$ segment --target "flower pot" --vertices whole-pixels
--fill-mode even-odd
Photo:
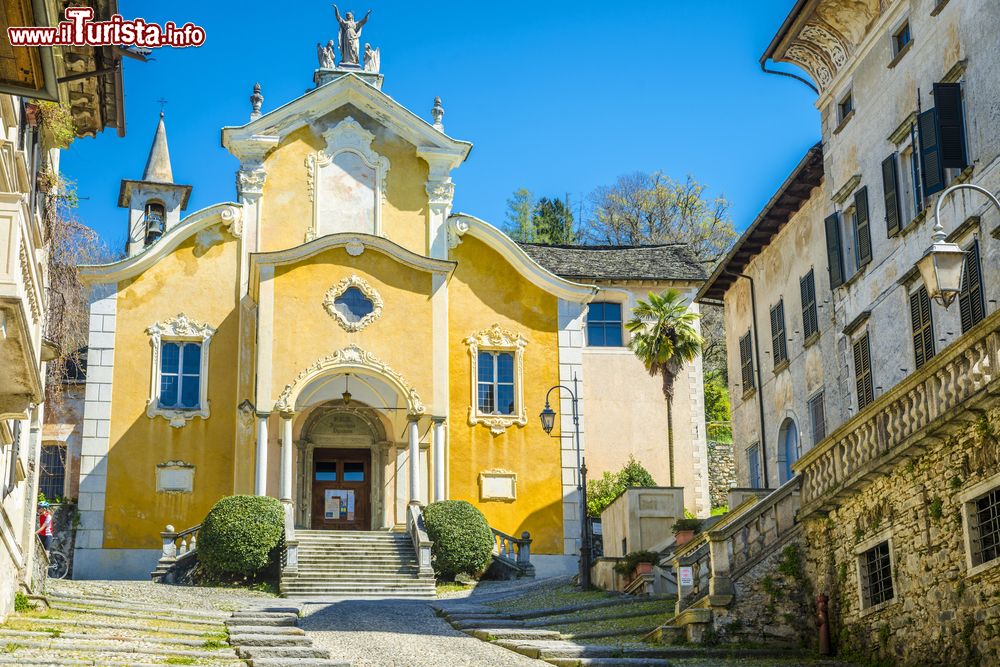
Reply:
[[[24,107],[25,117],[26,123],[31,127],[37,127],[41,118],[40,108],[37,104],[31,103],[26,103]]]
[[[683,545],[689,542],[694,538],[695,532],[694,530],[682,530],[675,533],[675,545],[678,547]]]
[[[646,562],[639,562],[636,566],[633,572],[633,576],[636,577],[646,574],[651,574],[653,570],[653,564]]]

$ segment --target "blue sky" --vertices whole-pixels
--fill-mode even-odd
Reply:
[[[439,1],[432,3],[372,0],[368,6],[340,4],[341,12],[374,10],[361,39],[381,48],[384,92],[428,120],[434,95],[442,96],[447,134],[475,144],[469,160],[452,174],[456,182],[456,208],[501,225],[510,193],[525,186],[539,196],[571,196],[574,201],[627,172],[661,170],[677,179],[691,174],[732,201],[732,216],[739,230],[745,228],[820,134],[814,92],[792,79],[762,73],[757,62],[794,0],[725,0],[720,3],[664,1],[623,3],[616,8],[597,2],[493,3]],[[77,140],[63,156],[62,171],[79,186],[81,218],[114,247],[124,242],[126,213],[115,205],[121,178],[140,178],[160,107],[156,100],[166,98],[167,127],[175,181],[194,186],[188,212],[235,198],[235,159],[220,146],[220,127],[246,123],[253,82],[262,82],[266,112],[308,91],[316,64],[315,43],[336,37],[332,5],[319,0],[176,3],[122,0],[119,7],[126,18],[196,23],[207,29],[207,42],[200,48],[156,50],[153,63],[125,60],[126,138],[107,131],[95,139]]]

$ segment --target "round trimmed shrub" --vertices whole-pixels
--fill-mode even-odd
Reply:
[[[262,573],[276,561],[277,549],[284,534],[284,510],[279,500],[270,497],[241,495],[224,497],[216,503],[206,517],[199,532],[197,547],[198,559],[209,575],[219,578],[243,577],[252,578]]]
[[[476,576],[482,573],[490,563],[494,545],[493,535],[483,513],[466,501],[449,500],[431,503],[424,510],[425,527],[432,542],[432,566],[439,579],[449,580],[461,573]]]

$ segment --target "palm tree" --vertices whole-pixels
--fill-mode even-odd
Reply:
[[[695,326],[700,315],[689,311],[683,295],[675,289],[669,289],[661,294],[649,293],[647,301],[639,300],[633,312],[633,318],[625,325],[630,334],[629,348],[644,365],[651,376],[661,375],[663,394],[667,401],[669,470],[671,487],[675,485],[672,410],[675,379],[684,364],[692,362],[701,354],[703,339]]]

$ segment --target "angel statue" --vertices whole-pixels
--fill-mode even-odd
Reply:
[[[317,53],[320,69],[333,69],[335,66],[335,54],[333,44],[333,40],[330,40],[324,48],[321,43],[317,43]]]
[[[334,4],[335,15],[340,27],[338,35],[338,44],[341,54],[340,65],[359,66],[359,42],[362,29],[371,14],[370,9],[362,20],[355,22],[353,12],[347,12],[346,16],[342,17],[336,4]]]
[[[365,72],[379,73],[380,69],[380,48],[372,49],[370,43],[365,43],[364,64],[363,68]]]

